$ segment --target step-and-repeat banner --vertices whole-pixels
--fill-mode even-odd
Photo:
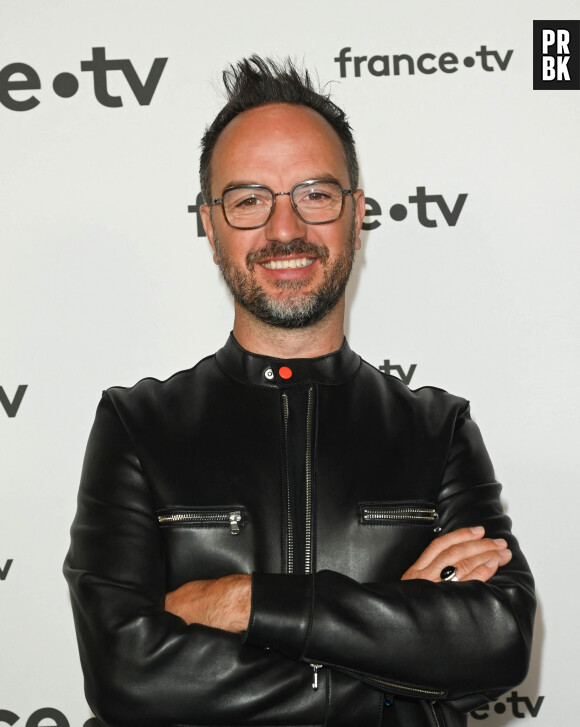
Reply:
[[[580,9],[576,1],[490,0],[484,4],[449,0],[396,3],[369,0],[349,5],[326,0],[275,5],[148,0],[84,2],[2,0],[0,16],[0,723],[25,727],[88,727],[96,724],[85,701],[67,589],[61,574],[85,444],[102,388],[132,384],[146,375],[164,378],[221,347],[230,329],[234,310],[200,226],[199,138],[222,104],[220,73],[227,63],[253,53],[293,58],[314,71],[349,115],[355,131],[367,201],[364,239],[348,294],[347,333],[352,346],[372,363],[415,387],[433,384],[469,398],[505,490],[504,503],[536,576],[539,602],[533,660],[527,681],[470,716],[470,725],[574,724],[579,665],[574,625],[580,596],[575,560],[580,547],[578,516],[579,223],[580,111],[578,40]]]

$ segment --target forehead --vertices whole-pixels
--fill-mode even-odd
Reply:
[[[282,192],[280,185],[291,185],[297,182],[319,177],[334,177],[344,185],[348,185],[348,173],[342,143],[332,126],[319,114],[308,107],[286,104],[272,104],[251,109],[240,114],[227,125],[218,139],[212,157],[211,167],[212,193],[219,194],[227,185],[245,182],[266,184]]]

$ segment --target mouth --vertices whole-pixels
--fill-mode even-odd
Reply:
[[[315,258],[301,257],[299,258],[272,260],[260,263],[264,268],[271,270],[292,269],[308,267],[314,263]]]
[[[315,244],[306,240],[299,239],[284,243],[273,241],[261,249],[250,251],[246,258],[248,270],[253,271],[255,264],[268,271],[279,271],[278,275],[284,274],[289,275],[293,274],[298,276],[298,271],[304,272],[303,268],[309,268],[318,260],[322,266],[326,265],[329,255],[328,248],[322,244]]]

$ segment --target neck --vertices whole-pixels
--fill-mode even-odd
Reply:
[[[293,329],[288,329],[269,325],[258,319],[235,302],[235,316],[233,332],[238,343],[246,350],[256,354],[272,356],[276,358],[314,358],[334,352],[341,347],[344,337],[344,295],[332,310],[320,321],[308,327]]]

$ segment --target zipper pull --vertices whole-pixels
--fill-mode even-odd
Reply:
[[[318,670],[322,668],[323,664],[317,664],[311,663],[310,666],[312,668],[313,672],[313,677],[312,688],[315,692],[316,691],[318,690]]]
[[[233,511],[229,513],[230,531],[231,535],[239,535],[240,530],[239,524],[241,520],[241,511]]]

